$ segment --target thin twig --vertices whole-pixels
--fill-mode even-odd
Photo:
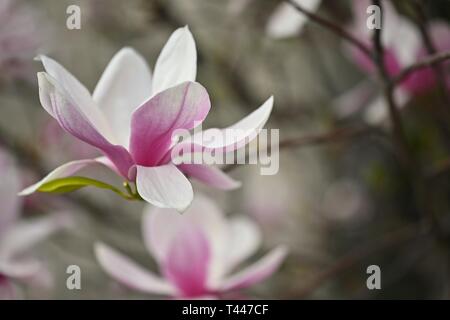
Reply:
[[[413,2],[418,16],[418,21],[417,25],[419,29],[422,39],[428,54],[433,55],[438,53],[438,51],[434,44],[431,36],[429,30],[429,21],[425,7],[425,3],[421,0],[417,0],[419,1]],[[446,79],[445,74],[443,69],[436,65],[433,65],[433,69],[437,79],[441,95],[444,103],[443,105],[448,111],[448,107],[450,107],[450,97],[447,88]]]
[[[328,132],[324,133],[314,134],[297,137],[287,138],[280,141],[278,145],[280,150],[287,150],[291,149],[304,147],[315,146],[337,142],[369,134],[382,134],[382,132],[375,129],[371,127],[348,127],[344,128],[338,128]],[[222,167],[222,171],[229,172],[237,168],[240,164],[230,164]]]
[[[450,51],[445,52],[436,53],[424,59],[405,68],[397,75],[390,81],[394,85],[398,84],[405,80],[409,76],[413,73],[421,69],[431,67],[450,59]]]
[[[370,50],[365,44],[343,28],[338,24],[319,16],[314,13],[307,10],[300,5],[296,2],[292,0],[283,0],[293,6],[296,10],[305,15],[313,21],[321,25],[335,34],[342,38],[346,40],[360,50],[366,55],[370,57],[372,55]]]
[[[299,137],[292,138],[288,138],[280,141],[279,146],[280,150],[284,149],[295,148],[306,146],[310,146],[319,145],[336,142],[352,138],[370,133],[374,133],[373,128],[367,127],[352,128],[346,127],[348,128],[339,128],[326,133],[308,135]]]
[[[413,166],[406,138],[405,133],[401,119],[400,113],[396,104],[394,96],[394,88],[391,84],[391,80],[385,67],[384,54],[384,48],[382,42],[382,28],[376,28],[373,35],[373,42],[374,52],[372,56],[375,66],[376,64],[380,82],[387,105],[389,114],[393,129],[393,134],[403,164],[408,170],[411,170]],[[382,17],[383,17],[383,8],[380,0],[373,0],[373,4],[380,8]]]

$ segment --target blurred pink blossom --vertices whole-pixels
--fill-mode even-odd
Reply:
[[[386,70],[390,76],[395,77],[403,69],[425,58],[428,54],[418,29],[411,21],[397,13],[395,7],[387,0],[383,5],[382,43],[385,49],[384,57]],[[396,99],[399,105],[403,106],[413,97],[426,93],[436,87],[436,75],[431,67],[422,69],[413,73],[398,86],[395,92]],[[368,47],[372,46],[371,38],[373,33],[367,26],[367,20],[369,16],[366,9],[373,3],[367,0],[352,1],[354,19],[350,29],[353,34],[364,42]],[[438,51],[450,50],[450,29],[446,23],[434,21],[430,25],[430,35],[435,46]],[[345,50],[349,51],[354,61],[362,70],[370,75],[374,75],[375,69],[372,60],[356,48],[345,45]],[[385,119],[386,109],[382,98],[378,96],[367,109],[366,118],[369,122],[377,123]],[[447,77],[447,85],[450,89],[450,77]],[[360,91],[354,91],[356,95]]]
[[[30,8],[25,5],[19,3],[19,1],[3,0],[0,3],[0,72],[2,80],[9,81],[13,79],[24,79],[31,80],[32,62],[39,44],[38,29],[36,23],[36,19]]]
[[[85,166],[99,163],[107,166],[127,180],[136,183],[137,191],[144,200],[159,207],[174,208],[181,212],[189,206],[193,198],[192,186],[185,174],[212,186],[224,189],[235,189],[239,184],[217,168],[203,164],[185,164],[177,166],[171,162],[171,151],[176,145],[173,140],[173,134],[181,129],[191,130],[205,119],[210,109],[210,101],[206,89],[196,81],[196,46],[192,35],[188,27],[177,29],[170,37],[157,60],[153,77],[144,59],[135,51],[129,48],[124,48],[113,57],[98,83],[92,96],[80,82],[57,62],[45,56],[40,57],[46,71],[38,73],[41,105],[59,124],[65,130],[82,141],[99,149],[106,157],[73,161],[60,166],[39,182],[23,191],[21,195],[27,195],[36,191],[43,184],[54,179],[70,176]],[[240,146],[242,141],[249,142],[264,125],[272,111],[273,99],[272,96],[258,109],[231,127],[245,132],[232,146]],[[200,144],[196,142],[185,142],[196,151],[203,148],[220,151],[231,146],[227,144],[219,145]]]
[[[142,224],[144,241],[148,250],[158,264],[162,276],[156,275],[138,265],[126,257],[104,244],[100,243],[96,244],[95,251],[98,261],[108,274],[126,286],[142,292],[164,295],[179,298],[219,298],[225,295],[261,282],[275,272],[286,256],[287,250],[283,245],[274,249],[259,260],[237,272],[232,273],[238,265],[255,253],[261,243],[261,237],[257,226],[248,219],[243,217],[238,217],[227,219],[220,210],[210,200],[198,195],[194,200],[192,205],[182,216],[172,209],[149,208],[145,211]]]
[[[34,219],[20,220],[20,212],[22,208],[22,202],[17,193],[20,187],[19,174],[10,156],[5,152],[0,149],[0,171],[3,173],[0,182],[0,201],[2,208],[0,212],[0,298],[15,298],[17,294],[13,282],[19,281],[25,284],[38,281],[40,277],[47,277],[47,273],[41,262],[31,256],[29,252],[38,242],[43,240],[55,231],[66,225],[66,217],[58,214],[51,215],[44,218]]]

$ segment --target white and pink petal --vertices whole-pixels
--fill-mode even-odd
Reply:
[[[203,121],[206,117],[211,107],[209,97],[205,88],[200,84],[193,82],[184,82],[184,83],[168,89],[154,96],[137,109],[132,115],[131,126],[131,130],[130,151],[137,164],[145,166],[154,166],[159,164],[163,160],[169,149],[173,145],[174,135],[179,129],[189,130]]]
[[[158,207],[175,209],[180,212],[182,212],[188,208],[193,199],[193,190],[190,182],[178,168],[172,164],[168,164],[163,166],[151,167],[137,166],[136,181],[137,191],[142,198],[148,202]]]
[[[131,48],[126,47],[117,52],[111,60],[104,71],[93,93],[93,99],[102,111],[111,128],[114,128],[114,132],[119,144],[127,147],[129,142],[130,130],[130,125],[132,112],[136,109],[151,96],[151,83],[152,77],[151,72],[143,57]]]
[[[283,261],[287,254],[287,249],[283,246],[274,249],[259,260],[248,267],[224,280],[221,287],[222,291],[229,291],[236,290],[249,287],[264,280],[270,276],[276,271]]]
[[[174,295],[176,292],[175,288],[165,280],[138,265],[127,257],[106,245],[102,243],[97,243],[94,248],[96,257],[99,263],[108,274],[116,280],[126,286],[136,290],[148,293],[167,295]]]
[[[45,73],[39,73],[38,76],[41,102],[47,105],[45,109],[51,109],[53,115],[63,129],[79,139],[99,149],[110,159],[125,178],[128,178],[128,171],[134,163],[130,155],[126,149],[119,145],[113,145],[99,132],[90,120],[71,97],[71,96],[64,92],[54,78]]]
[[[153,95],[163,91],[169,88],[180,84],[187,81],[193,82],[196,78],[197,66],[197,55],[195,41],[188,27],[186,26],[174,31],[163,48],[158,58],[154,68],[154,74],[152,91]]]

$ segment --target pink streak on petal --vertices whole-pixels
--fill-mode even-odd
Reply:
[[[405,80],[402,84],[404,88],[414,95],[419,95],[427,92],[436,86],[436,77],[432,67],[422,69],[415,72]],[[445,23],[439,22],[433,22],[430,27],[430,31],[432,40],[436,49],[441,52],[450,50],[450,28]],[[429,55],[426,48],[422,47],[418,52],[417,59],[419,61],[425,58]],[[443,68],[448,67],[450,63],[449,62],[438,65]],[[447,88],[450,88],[450,77],[447,75]]]
[[[106,245],[102,243],[96,243],[94,249],[96,258],[103,269],[112,277],[123,284],[129,287],[143,292],[161,294],[174,294],[174,288],[167,282],[163,279],[149,271],[143,268],[127,257]]]
[[[223,129],[215,128],[211,128],[203,131],[197,132],[175,145],[172,149],[175,158],[182,155],[206,151],[210,152],[212,151],[222,153],[230,152],[243,147],[257,137],[268,120],[272,111],[274,100],[272,95],[258,108],[237,122],[230,126]],[[167,154],[163,159],[168,159]]]
[[[130,150],[137,164],[145,166],[155,166],[159,164],[166,154],[172,144],[172,135],[178,129],[183,129],[190,130],[196,125],[204,120],[210,109],[210,103],[208,94],[205,88],[199,84],[194,82],[185,82],[177,86],[172,87],[154,96],[143,104],[133,113],[131,123],[131,131]]]
[[[13,286],[10,280],[5,276],[0,273],[0,300],[6,300],[15,299],[16,297],[16,291]]]
[[[210,256],[210,249],[208,241],[205,234],[199,227],[194,224],[187,222],[173,240],[164,263],[164,273],[167,279],[176,285],[185,297],[191,297],[208,294],[206,286]]]
[[[121,146],[111,144],[105,137],[101,135],[89,120],[79,108],[61,89],[57,87],[56,82],[48,75],[44,73],[39,73],[39,81],[41,101],[45,101],[50,105],[46,107],[51,109],[53,115],[63,129],[79,139],[101,150],[115,165],[124,178],[128,178],[128,170],[134,164],[130,155],[126,149]]]

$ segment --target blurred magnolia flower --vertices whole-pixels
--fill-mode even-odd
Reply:
[[[28,79],[32,69],[31,65],[32,59],[36,52],[39,43],[37,33],[38,29],[36,25],[35,18],[30,9],[24,5],[21,5],[18,1],[6,0],[1,0],[0,5],[0,75],[2,80],[21,79]]]
[[[52,215],[44,218],[20,221],[19,217],[22,206],[22,201],[17,195],[20,185],[18,173],[10,156],[0,149],[0,170],[3,174],[0,183],[0,202],[2,207],[0,211],[0,298],[16,298],[16,292],[13,283],[16,281],[20,281],[26,284],[39,282],[39,278],[44,278],[44,283],[47,276],[46,271],[40,261],[30,256],[29,251],[40,241],[44,239],[57,230],[66,225],[67,221],[66,216],[56,215]]]
[[[132,49],[124,48],[113,57],[100,79],[92,96],[80,82],[57,62],[45,56],[40,57],[46,71],[38,73],[41,105],[59,124],[65,130],[77,138],[100,150],[106,157],[73,161],[60,166],[39,182],[22,191],[20,195],[27,195],[39,190],[53,180],[70,176],[85,166],[100,163],[107,166],[120,175],[128,182],[136,182],[137,193],[132,197],[140,197],[150,203],[160,207],[174,208],[180,211],[186,210],[193,198],[192,187],[185,174],[217,188],[226,189],[237,188],[239,184],[217,168],[203,164],[184,164],[177,166],[172,163],[171,151],[177,144],[174,140],[174,134],[180,130],[191,130],[205,119],[210,109],[210,101],[206,89],[196,81],[196,46],[192,35],[188,28],[184,27],[174,31],[158,57],[153,77],[144,59]],[[230,128],[239,130],[244,133],[236,138],[234,146],[241,146],[253,139],[268,119],[272,109],[273,101],[272,96],[262,106]],[[200,146],[220,152],[229,145],[224,144],[204,145]],[[198,139],[188,141],[193,146],[198,146]],[[208,129],[212,131],[223,129]]]
[[[309,18],[297,10],[290,4],[284,1],[283,3],[279,4],[274,13],[270,17],[266,27],[266,33],[273,38],[285,38],[295,36],[302,30]],[[322,0],[294,0],[298,5],[311,12],[317,12]]]
[[[284,246],[279,246],[256,262],[236,273],[229,275],[238,265],[253,254],[260,247],[261,237],[258,228],[249,220],[243,217],[227,219],[219,209],[210,200],[198,195],[194,200],[192,205],[182,216],[173,210],[168,209],[152,208],[147,209],[143,216],[143,236],[146,247],[159,265],[161,276],[156,275],[136,264],[126,257],[104,244],[100,243],[96,244],[95,251],[98,261],[108,274],[123,284],[133,289],[148,293],[159,294],[179,298],[199,298],[204,297],[217,298],[226,293],[245,288],[262,281],[274,273],[286,256],[287,250]]]
[[[383,23],[382,42],[385,49],[384,57],[386,70],[390,76],[395,77],[406,67],[425,58],[428,54],[424,46],[418,29],[406,18],[397,13],[392,3],[385,1],[383,5]],[[411,98],[425,93],[434,88],[437,81],[433,68],[429,67],[414,72],[396,87],[395,98],[400,106],[406,105]],[[354,20],[349,30],[370,47],[373,30],[367,27],[368,14],[366,9],[373,3],[368,0],[352,1]],[[432,22],[430,26],[431,39],[438,51],[450,50],[450,28],[444,22]],[[366,120],[371,123],[379,123],[386,118],[386,109],[383,97],[377,96],[367,109]],[[354,47],[345,46],[345,50],[349,50],[356,64],[364,71],[373,76],[376,70],[371,59]],[[450,76],[447,80],[447,85],[450,89]],[[361,91],[358,90],[353,93],[358,96]],[[360,87],[361,90],[366,90]]]

